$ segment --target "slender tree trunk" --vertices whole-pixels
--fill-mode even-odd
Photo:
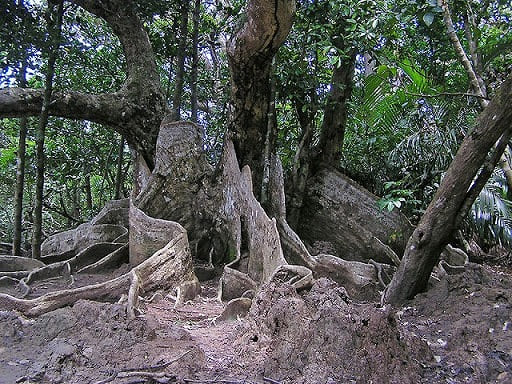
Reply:
[[[32,238],[32,257],[36,259],[41,259],[42,227],[42,222],[43,200],[45,160],[44,159],[44,142],[45,132],[48,121],[48,110],[51,99],[56,58],[57,57],[62,24],[63,10],[63,3],[62,1],[56,6],[49,6],[48,10],[49,20],[53,17],[54,19],[53,23],[49,23],[48,66],[45,81],[45,89],[39,122],[36,134],[36,190],[34,204],[34,222]]]
[[[276,79],[271,74],[270,81],[270,97],[267,121],[268,126],[266,132],[264,153],[263,175],[260,194],[260,202],[265,210],[268,212],[267,208],[269,208],[270,200],[269,189],[271,160],[272,156],[276,154],[277,128],[277,117],[275,105],[276,93]],[[274,71],[275,65],[272,65],[272,74]]]
[[[509,107],[512,101],[512,75],[501,86],[495,97],[478,118],[475,129],[465,137],[456,155],[446,173],[437,192],[408,242],[404,256],[397,271],[383,296],[385,302],[397,305],[425,290],[433,267],[437,264],[441,250],[449,242],[461,219],[462,211],[471,206],[479,191],[472,186],[475,176],[485,162],[489,151],[493,150],[491,158],[495,162],[489,166],[494,167],[498,161],[505,146],[512,134],[512,111]],[[480,182],[479,185],[480,191],[484,184]],[[500,145],[494,145],[500,139]]]
[[[26,152],[26,139],[28,127],[28,118],[23,116],[20,120],[20,128],[18,148],[17,155],[16,174],[15,205],[14,221],[13,242],[12,254],[21,256],[22,254],[21,240],[22,234],[23,199],[25,174]],[[20,75],[20,87],[26,87],[26,63],[23,63]]]
[[[118,153],[117,166],[116,173],[115,188],[115,192],[114,199],[117,199],[116,200],[121,198],[121,192],[123,181],[123,167],[124,143],[124,139],[122,136],[120,139]]]
[[[90,174],[88,171],[85,177],[85,181],[84,190],[86,198],[86,206],[89,215],[92,213],[93,209],[93,203],[92,192]]]
[[[466,18],[465,33],[471,53],[471,60],[467,55],[455,31],[448,2],[448,0],[440,0],[443,11],[443,19],[446,26],[448,35],[456,53],[464,67],[468,76],[472,90],[478,96],[478,100],[483,110],[488,105],[487,94],[487,88],[482,78],[481,69],[481,63],[479,59],[478,44],[472,36],[471,27],[474,22],[470,23],[469,17]],[[509,190],[512,190],[512,170],[509,162],[510,152],[507,147],[498,164],[502,170],[506,179]]]
[[[287,220],[291,228],[296,229],[299,223],[300,217],[300,212],[303,205],[304,192],[306,188],[307,179],[310,175],[311,154],[315,128],[315,119],[317,108],[313,106],[313,110],[306,112],[303,102],[307,98],[304,96],[295,101],[294,105],[301,129],[301,137],[294,158],[293,165],[289,180],[289,187],[287,193],[287,202],[286,206],[287,214]]]
[[[168,58],[169,68],[167,78],[168,82],[166,87],[165,96],[166,102],[169,103],[171,92],[171,86],[173,70],[174,56],[172,56]]]
[[[198,86],[198,70],[199,62],[198,58],[199,44],[199,33],[200,11],[201,0],[195,0],[194,6],[193,17],[193,24],[192,47],[192,61],[191,80],[190,84],[191,90],[191,121],[198,123],[198,92],[197,94]]]
[[[348,113],[348,102],[351,95],[353,87],[352,83],[354,72],[356,53],[351,52],[348,59],[338,67],[334,67],[331,84],[331,88],[324,111],[324,116],[318,145],[316,150],[317,154],[315,160],[315,164],[324,164],[338,168],[342,155],[342,149],[344,138],[345,129]]]
[[[355,53],[351,53],[348,59],[344,60],[339,67],[333,68],[330,91],[324,109],[324,115],[320,132],[320,138],[318,143],[313,149],[314,120],[316,113],[316,108],[309,113],[303,112],[303,101],[296,101],[296,108],[297,114],[302,130],[302,136],[295,156],[288,193],[289,201],[287,205],[288,220],[291,227],[296,229],[300,220],[300,214],[303,204],[303,199],[307,181],[311,175],[316,173],[320,167],[327,166],[337,168],[341,160],[343,143],[348,111],[348,102],[351,96],[355,64]],[[341,43],[338,48],[343,51]]]
[[[21,243],[22,231],[22,218],[23,204],[24,184],[25,174],[26,152],[26,139],[28,127],[28,118],[23,116],[20,120],[20,128],[18,148],[16,174],[15,205],[14,229],[13,234],[13,245],[12,254],[20,256],[22,255]]]
[[[189,0],[184,0],[182,3],[180,23],[180,37],[177,60],[177,71],[173,98],[172,115],[174,120],[181,120],[181,115],[182,99],[184,82],[186,51],[186,46],[188,33],[188,22]]]

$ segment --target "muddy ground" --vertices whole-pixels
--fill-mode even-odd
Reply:
[[[221,322],[217,318],[225,306],[216,300],[216,281],[204,283],[202,296],[175,309],[172,295],[160,293],[144,304],[139,319],[126,319],[124,304],[79,301],[72,307],[60,309],[36,318],[26,318],[14,312],[0,311],[0,383],[290,383],[512,383],[512,274],[500,268],[470,264],[464,273],[446,277],[401,308],[381,307],[378,303],[358,302],[351,299],[343,288],[326,279],[319,279],[311,290],[298,293],[285,284],[269,283],[257,295],[247,318]],[[55,289],[69,283],[63,279],[38,283],[34,293]],[[86,280],[102,279],[106,276],[87,276]]]

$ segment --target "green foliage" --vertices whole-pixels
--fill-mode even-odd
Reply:
[[[407,210],[408,206],[414,206],[421,202],[414,198],[414,191],[407,189],[402,188],[402,182],[385,182],[384,187],[386,193],[378,202],[379,208],[387,210],[391,212],[395,208],[399,209],[403,209]]]
[[[506,181],[500,171],[495,171],[475,202],[472,207],[469,218],[466,222],[466,226],[484,242],[484,247],[489,248],[496,243],[506,247],[512,247],[512,202],[509,198],[509,193]]]

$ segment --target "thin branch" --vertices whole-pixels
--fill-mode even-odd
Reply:
[[[80,219],[76,218],[72,216],[66,212],[58,209],[59,208],[54,207],[51,205],[45,202],[44,204],[43,202],[43,206],[50,211],[58,214],[64,217],[65,218],[70,220],[76,223],[80,223],[83,221]]]
[[[444,96],[455,97],[473,97],[485,100],[490,100],[490,98],[486,96],[479,94],[472,93],[458,92],[442,92],[435,94],[427,94],[415,93],[404,90],[404,91],[407,95],[426,98],[435,98]]]
[[[481,96],[485,96],[484,90],[482,89],[474,68],[465,51],[455,31],[454,25],[451,17],[450,10],[448,4],[448,0],[441,0],[441,4],[443,11],[443,19],[447,29],[447,33],[450,40],[454,48],[459,59],[463,65],[469,78],[471,86],[473,90],[476,94],[480,94]],[[488,103],[485,98],[479,98],[482,108],[485,108]]]

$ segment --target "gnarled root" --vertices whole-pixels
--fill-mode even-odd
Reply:
[[[191,259],[186,232],[183,230],[163,248],[155,253],[142,263],[134,267],[131,271],[116,278],[105,282],[77,288],[57,291],[32,299],[21,299],[5,294],[0,294],[0,308],[8,310],[16,310],[28,316],[37,316],[64,306],[71,305],[81,299],[104,301],[115,301],[124,293],[129,291],[128,310],[130,317],[135,317],[135,309],[137,305],[138,294],[141,289],[148,291],[156,289],[170,289],[178,286],[186,281],[197,281],[191,266]]]

